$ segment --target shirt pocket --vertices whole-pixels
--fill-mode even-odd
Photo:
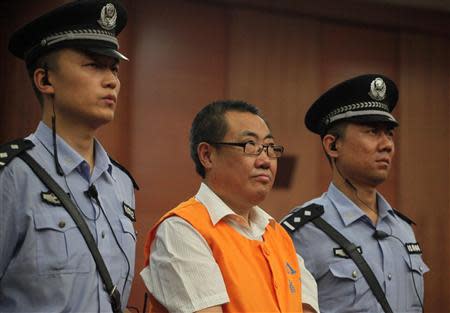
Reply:
[[[122,267],[122,277],[127,279],[127,274],[130,282],[134,276],[134,272],[133,270],[135,262],[136,235],[133,224],[129,218],[125,217],[120,217],[121,231],[121,246],[125,253],[130,264],[130,272],[128,275],[128,266]]]
[[[36,257],[37,269],[39,274],[65,273],[74,273],[89,272],[90,265],[92,264],[92,258],[90,253],[78,227],[70,216],[63,207],[52,207],[47,209],[40,207],[34,214],[34,223],[36,238]]]
[[[346,259],[330,264],[329,266],[330,272],[334,277],[336,284],[336,288],[341,290],[342,296],[351,308],[351,312],[376,312],[377,308],[377,303],[370,288],[358,267],[357,266],[352,259]]]
[[[410,254],[402,256],[405,262],[409,273],[408,277],[406,277],[407,285],[407,308],[421,308],[420,302],[418,297],[420,297],[421,302],[423,303],[424,291],[424,280],[423,275],[431,269],[427,266],[424,262],[421,256],[417,254],[408,255]]]

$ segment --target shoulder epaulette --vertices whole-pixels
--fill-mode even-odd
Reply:
[[[402,213],[394,209],[393,208],[394,213],[409,224],[412,225],[416,225],[416,223],[408,217]]]
[[[280,224],[289,232],[294,232],[305,224],[314,219],[321,216],[324,212],[323,206],[315,204],[311,204],[302,208],[297,211],[292,213],[285,218]]]
[[[29,140],[27,140],[22,138],[7,143],[0,146],[0,169],[4,167],[22,152],[32,148],[35,145]]]
[[[123,171],[123,172],[127,174],[131,180],[133,184],[133,187],[137,190],[139,190],[139,187],[135,180],[129,171],[123,166],[115,160],[109,156],[110,159],[113,164]]]

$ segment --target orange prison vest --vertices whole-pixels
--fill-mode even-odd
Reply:
[[[220,268],[226,287],[230,302],[222,305],[223,312],[302,312],[300,272],[296,252],[290,237],[278,223],[271,223],[267,225],[262,242],[247,239],[222,220],[213,225],[206,207],[196,200],[192,198],[165,214],[154,227],[150,230],[145,247],[145,265],[148,266],[151,252],[150,248],[156,234],[157,229],[160,223],[167,218],[175,215],[184,219],[188,222],[200,233],[210,246],[214,257]],[[151,296],[151,312],[166,312],[168,311]]]

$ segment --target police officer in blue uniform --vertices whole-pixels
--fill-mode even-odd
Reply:
[[[306,127],[321,137],[322,146],[332,168],[332,180],[327,191],[323,195],[296,208],[281,222],[291,235],[297,250],[304,258],[306,267],[311,271],[318,284],[320,312],[421,312],[423,308],[423,297],[424,291],[423,276],[429,269],[422,259],[420,247],[416,240],[411,226],[413,222],[399,212],[394,210],[376,188],[386,180],[391,169],[395,147],[393,136],[398,123],[391,113],[399,99],[396,84],[384,75],[370,74],[352,78],[335,86],[323,94],[309,109],[305,118]],[[368,273],[364,273],[351,256],[353,252],[359,252],[376,278],[368,284]],[[340,245],[318,219],[327,223],[350,242],[348,252]],[[376,281],[379,285],[379,299],[383,297],[389,308],[381,304],[376,295]]]
[[[126,307],[134,274],[135,244],[136,238],[133,224],[135,203],[134,192],[134,181],[125,169],[109,157],[95,135],[99,128],[113,120],[120,87],[118,73],[119,61],[127,58],[118,51],[117,36],[126,25],[126,10],[117,0],[82,0],[66,4],[34,20],[15,32],[10,39],[9,50],[16,56],[24,60],[42,109],[42,119],[35,132],[26,138],[0,147],[0,312],[113,312],[111,301],[91,253],[77,225],[59,199],[36,175],[22,159],[15,157],[25,150],[56,182],[66,193],[85,221],[109,273],[116,292],[120,293],[121,310]]]

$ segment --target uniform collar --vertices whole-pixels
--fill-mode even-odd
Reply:
[[[365,213],[351,200],[341,191],[332,183],[330,183],[329,188],[327,192],[327,196],[336,209],[342,220],[345,225],[347,226],[365,215]],[[379,221],[389,215],[394,215],[392,208],[384,198],[377,191],[377,198]]]
[[[205,206],[208,212],[212,222],[214,226],[221,220],[225,218],[229,218],[235,222],[241,224],[240,220],[243,219],[240,215],[236,214],[231,208],[204,183],[201,183],[198,193],[194,197]],[[268,224],[272,225],[276,223],[274,219],[262,209],[258,206],[254,206],[251,210],[249,214],[249,222],[257,227],[261,229],[265,229]]]
[[[65,175],[69,174],[75,169],[80,172],[81,175],[89,180],[89,179],[83,175],[84,168],[87,164],[83,157],[68,144],[57,134],[56,137],[56,141],[58,152],[58,160]],[[92,174],[91,181],[95,181],[103,172],[107,171],[112,175],[112,164],[106,152],[99,142],[94,138],[95,152],[95,166]],[[34,135],[43,145],[49,153],[53,156],[53,146],[52,131],[45,123],[41,121],[38,126]]]

